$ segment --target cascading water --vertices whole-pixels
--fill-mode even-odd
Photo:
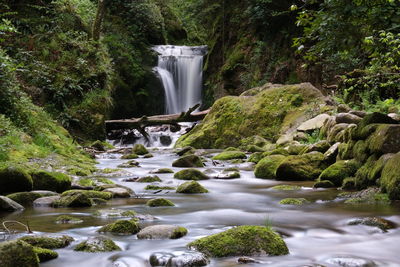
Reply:
[[[184,46],[160,45],[153,48],[159,54],[158,65],[155,69],[159,76],[164,86],[166,103],[165,114],[173,114],[185,111],[197,104],[201,103],[202,87],[203,56],[207,53],[207,47],[205,46],[192,47]]]

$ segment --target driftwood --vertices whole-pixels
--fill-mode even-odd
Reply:
[[[146,127],[151,126],[170,124],[171,125],[176,125],[181,122],[195,122],[203,119],[208,114],[209,110],[198,112],[192,112],[195,110],[201,105],[197,104],[186,112],[183,112],[179,114],[162,115],[150,116],[151,117],[144,116],[140,118],[136,118],[119,120],[109,120],[105,122],[106,130],[108,132],[112,130],[131,129],[135,129],[139,131],[147,140],[149,136],[145,130]]]

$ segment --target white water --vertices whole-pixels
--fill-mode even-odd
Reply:
[[[153,48],[158,54],[159,52],[158,64],[154,69],[159,75],[164,87],[166,104],[165,110],[165,114],[176,114],[187,110],[197,104],[201,103],[202,87],[202,82],[203,56],[206,54],[207,50],[206,46],[193,47],[183,46],[161,45]]]

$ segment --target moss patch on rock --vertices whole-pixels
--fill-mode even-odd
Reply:
[[[60,193],[70,189],[71,187],[71,177],[65,174],[57,172],[49,172],[42,170],[40,170],[32,173],[33,187],[34,190],[47,190],[54,191]]]
[[[102,233],[107,232],[120,235],[132,235],[137,233],[141,230],[138,224],[135,220],[119,220],[115,222],[104,226],[99,229],[98,232]]]
[[[40,263],[48,261],[54,259],[58,257],[58,253],[52,250],[38,247],[33,247],[33,250],[37,255],[40,262]]]
[[[182,170],[174,174],[174,178],[176,179],[183,180],[191,180],[195,181],[200,180],[205,180],[209,179],[209,177],[200,171],[196,169],[184,169],[186,170]]]
[[[61,215],[56,218],[55,222],[59,224],[78,224],[83,222],[84,221],[78,218],[67,215]]]
[[[9,267],[23,266],[32,267],[39,267],[39,259],[32,246],[24,241],[18,240],[12,241],[6,241],[0,243],[0,266]]]
[[[66,247],[71,244],[72,240],[73,242],[75,240],[71,237],[67,236],[66,235],[57,237],[45,236],[36,236],[38,235],[33,236],[29,235],[30,236],[25,236],[20,238],[19,240],[21,240],[33,246],[49,249],[57,249]]]
[[[88,252],[92,253],[103,252],[120,251],[121,249],[120,247],[115,244],[115,242],[110,239],[103,237],[93,237],[77,245],[74,249],[74,251]]]
[[[77,194],[66,195],[55,201],[52,204],[53,207],[88,207],[92,206],[92,203],[90,199],[85,194],[81,193],[77,193]]]
[[[121,159],[136,159],[140,157],[135,153],[131,153],[129,154],[128,154],[121,156]]]
[[[146,190],[174,190],[177,188],[169,186],[153,185],[148,185],[143,189]]]
[[[193,194],[202,193],[208,193],[209,191],[196,181],[188,181],[190,182],[186,182],[178,186],[178,187],[176,190],[177,193]]]
[[[269,188],[273,190],[284,191],[289,191],[300,190],[301,188],[300,186],[292,185],[279,185]]]
[[[194,167],[203,167],[204,165],[200,157],[195,155],[185,155],[187,156],[183,156],[173,162],[172,165],[174,167],[189,167],[187,168]]]
[[[395,154],[392,158],[388,160],[384,168],[383,169],[380,181],[380,183],[382,190],[388,194],[390,199],[395,200],[399,200],[400,198],[400,174],[399,170],[400,162],[400,153]]]
[[[149,152],[144,145],[140,144],[135,144],[132,149],[132,152],[138,155],[144,155],[149,154]]]
[[[151,173],[158,174],[170,173],[174,173],[175,172],[171,169],[167,168],[162,168],[158,169],[151,171]]]
[[[276,179],[276,170],[286,157],[282,155],[272,155],[265,157],[258,162],[255,168],[255,169],[254,173],[257,178],[270,179]]]
[[[303,198],[284,198],[286,199],[282,199],[279,203],[279,204],[284,205],[301,205],[306,203],[310,203],[309,202],[307,199]]]
[[[241,159],[245,159],[247,158],[245,153],[240,151],[225,151],[213,157],[214,160],[224,160]]]
[[[31,192],[18,192],[20,193],[15,193],[8,195],[7,196],[7,197],[20,204],[24,206],[32,205],[33,201],[39,198],[44,197],[44,195],[39,193]]]
[[[147,201],[146,205],[150,207],[154,207],[167,206],[175,206],[173,202],[167,199],[163,198],[159,198],[155,199],[152,199],[148,201]]]
[[[10,165],[6,167],[0,168],[0,194],[9,193],[28,191],[31,191],[33,187],[33,183],[32,178],[25,170],[20,167]]]
[[[71,196],[75,195],[82,194],[89,198],[99,198],[107,200],[110,200],[112,197],[112,193],[107,192],[103,192],[92,190],[68,190],[70,191],[66,191],[60,196],[64,197],[67,196]]]
[[[143,183],[162,182],[162,180],[157,176],[155,175],[151,176],[140,177],[140,178],[136,180],[136,182]]]
[[[269,228],[260,226],[239,226],[220,233],[199,239],[188,244],[188,248],[193,248],[212,257],[244,256],[249,256],[266,254],[272,256],[285,255],[289,253],[287,246],[281,237],[275,232]]]
[[[331,181],[334,185],[338,187],[342,185],[344,179],[349,177],[353,177],[356,172],[361,165],[358,161],[354,160],[341,160],[343,161],[338,161],[323,171],[319,177],[319,181],[323,181],[326,180]]]

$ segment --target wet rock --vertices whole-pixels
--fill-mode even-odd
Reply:
[[[92,206],[92,202],[90,200],[85,194],[81,193],[77,193],[77,194],[62,196],[57,200],[52,203],[53,208],[54,207],[88,207]]]
[[[300,190],[301,188],[300,186],[292,185],[279,185],[269,188],[273,190],[284,191],[289,191]]]
[[[82,194],[86,196],[88,198],[99,198],[107,200],[110,200],[112,197],[112,193],[104,191],[100,192],[101,191],[91,190],[68,190],[70,191],[66,191],[60,195],[62,196],[60,197],[72,196]]]
[[[220,233],[205,237],[192,242],[188,244],[188,248],[193,248],[212,257],[243,256],[249,256],[265,254],[272,256],[285,255],[289,253],[287,246],[280,236],[269,228],[260,226],[239,226]]]
[[[7,166],[9,167],[0,168],[0,194],[9,193],[31,191],[33,187],[33,183],[31,177],[27,172],[21,168],[12,166]]]
[[[52,206],[53,203],[59,200],[60,200],[61,196],[52,196],[48,197],[42,197],[37,199],[33,202],[33,206],[36,207],[48,207]]]
[[[169,260],[173,257],[174,257],[174,254],[170,253],[157,252],[157,253],[152,253],[149,259],[151,266],[166,266]]]
[[[129,161],[125,163],[121,164],[116,167],[120,168],[130,168],[139,167],[140,163],[134,160],[130,160],[132,161]]]
[[[325,153],[330,147],[330,143],[328,141],[324,140],[323,140],[311,145],[304,151],[304,153],[308,153],[316,151],[317,152]]]
[[[174,173],[174,171],[168,168],[162,168],[154,170],[153,170],[149,173],[157,174],[172,173]]]
[[[99,252],[103,252],[120,251],[121,249],[120,247],[115,244],[113,240],[103,237],[92,237],[85,240],[87,241],[82,242],[75,247],[73,251],[90,252],[94,253]]]
[[[353,177],[354,175],[361,166],[361,165],[358,161],[354,160],[341,160],[343,161],[338,161],[332,165],[330,166],[322,172],[318,179],[319,181],[323,181],[327,180],[332,182],[336,187],[338,187],[342,185],[344,179],[349,177]]]
[[[174,178],[176,179],[183,180],[191,180],[195,181],[200,180],[205,180],[209,179],[209,177],[200,171],[196,169],[184,169],[186,170],[182,170],[174,174]]]
[[[152,207],[169,206],[175,206],[173,202],[164,198],[156,198],[158,199],[153,199],[148,201],[146,204],[147,206]]]
[[[202,253],[196,252],[188,252],[170,258],[168,261],[166,266],[171,267],[190,267],[207,266],[210,262],[210,261],[207,256]]]
[[[315,188],[334,188],[335,186],[332,181],[326,180],[321,180],[323,181],[318,181],[312,186]]]
[[[186,168],[195,167],[202,167],[204,166],[202,161],[200,157],[195,155],[186,155],[188,156],[183,156],[173,162],[172,165],[174,167],[188,167]]]
[[[140,157],[138,155],[134,153],[129,153],[131,154],[128,154],[121,156],[121,159],[136,159]]]
[[[152,225],[154,226],[149,226],[141,230],[137,235],[138,239],[177,239],[182,237],[186,235],[188,231],[187,230],[186,228],[180,226],[170,225]]]
[[[339,142],[337,142],[329,148],[324,154],[324,161],[331,163],[334,163],[338,155],[339,151],[339,146],[341,143]]]
[[[214,160],[224,160],[241,159],[245,159],[247,158],[245,153],[240,151],[225,151],[217,155],[212,158]]]
[[[225,169],[221,172],[217,173],[214,177],[216,179],[235,179],[240,178],[240,173],[238,168],[229,168]]]
[[[279,204],[284,205],[301,205],[307,203],[309,203],[309,201],[304,198],[284,198],[286,199],[282,199],[279,203]]]
[[[9,198],[4,196],[0,196],[0,211],[12,212],[14,211],[23,210],[24,208],[24,207],[13,200]]]
[[[111,193],[113,198],[127,198],[131,197],[130,191],[124,188],[119,187],[115,187],[113,188],[109,188],[104,190],[103,192],[106,193]]]
[[[324,155],[319,152],[312,152],[306,154],[295,156],[288,156],[281,162],[276,170],[276,179],[281,180],[315,180],[322,172],[324,168],[325,170]]]
[[[12,241],[0,242],[0,266],[5,267],[15,267],[20,266],[39,267],[39,260],[32,246],[25,242],[20,240],[16,240]]]
[[[49,261],[58,257],[58,253],[52,250],[38,247],[34,247],[33,249],[36,254],[38,257],[40,263],[44,262]]]
[[[141,230],[136,220],[132,219],[134,220],[119,220],[113,223],[109,224],[106,225],[100,228],[97,232],[104,233],[111,233],[119,235],[132,235],[137,233]]]
[[[78,218],[67,215],[61,215],[57,217],[55,221],[58,224],[78,224],[83,222],[84,221]]]
[[[176,151],[176,153],[178,156],[182,156],[186,154],[193,154],[193,153],[195,149],[193,147],[187,146],[189,147],[185,147]]]
[[[336,122],[337,123],[341,123],[356,124],[362,120],[362,118],[356,115],[348,113],[339,113],[335,116]]]
[[[323,126],[325,121],[330,118],[331,118],[331,116],[327,114],[321,114],[309,120],[302,123],[297,129],[297,131],[302,132],[311,132],[317,129],[319,129]]]
[[[331,258],[326,260],[326,263],[335,265],[343,267],[373,267],[377,266],[373,261],[365,259],[346,256],[338,256],[340,257]]]
[[[364,218],[360,218],[352,220],[347,224],[352,225],[364,225],[373,227],[377,227],[382,230],[382,231],[387,232],[387,230],[396,228],[396,224],[394,222],[387,220],[383,218],[377,217],[368,217]]]
[[[135,144],[132,149],[132,152],[138,155],[144,155],[149,153],[149,151],[141,144]]]
[[[355,115],[361,118],[364,118],[368,113],[364,111],[354,110],[351,111],[347,113],[354,115]]]
[[[380,192],[379,188],[370,187],[370,188],[360,191],[352,193],[345,193],[339,194],[339,198],[344,198],[346,199],[344,203],[349,204],[357,205],[358,204],[390,204],[391,202],[388,195],[380,193]]]
[[[248,257],[241,257],[237,259],[238,263],[243,264],[257,263],[261,263],[260,262],[255,260],[255,259]]]
[[[158,182],[162,182],[162,181],[158,176],[154,175],[153,176],[149,176],[141,177],[136,180],[136,182],[143,183],[149,183]]]
[[[28,235],[17,239],[23,241],[33,246],[49,249],[57,249],[66,247],[71,244],[74,240],[72,237],[64,235],[62,236],[55,236],[33,235]]]
[[[171,136],[165,135],[161,135],[160,138],[160,143],[164,146],[168,146],[172,144],[172,140]]]
[[[28,206],[32,205],[35,200],[42,197],[54,195],[59,195],[56,193],[52,192],[52,194],[49,193],[49,194],[34,192],[18,192],[20,193],[15,193],[8,195],[7,196],[7,197],[24,206]]]
[[[49,172],[42,170],[40,170],[32,173],[33,187],[34,190],[45,190],[54,191],[60,193],[70,189],[71,187],[71,177],[63,173],[55,172]]]
[[[281,155],[271,155],[266,157],[265,157],[259,161],[255,168],[255,175],[257,178],[270,179],[276,179],[276,171],[279,166],[286,158],[285,156]]]
[[[143,154],[143,158],[152,158],[155,156],[153,154],[149,153],[144,155]]]
[[[137,214],[136,212],[131,210],[113,209],[102,209],[94,212],[93,215],[97,217],[110,218],[135,218]]]
[[[209,191],[196,181],[188,181],[190,182],[186,182],[178,186],[178,187],[176,190],[177,193],[193,194],[202,193],[208,193]]]

